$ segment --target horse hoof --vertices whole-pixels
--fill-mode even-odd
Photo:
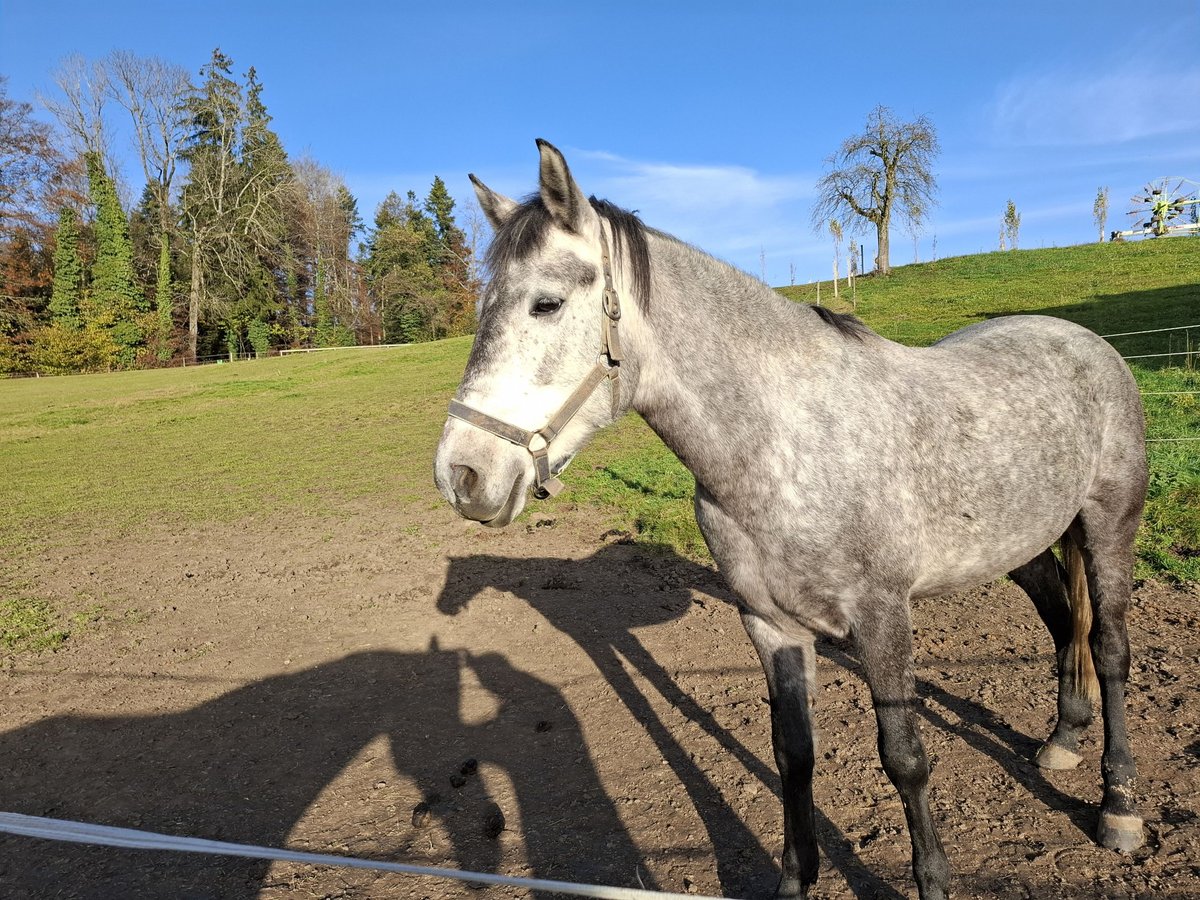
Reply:
[[[1035,757],[1037,765],[1042,768],[1052,770],[1067,770],[1075,768],[1082,760],[1081,754],[1053,743],[1047,743],[1042,745]]]
[[[784,875],[781,879],[779,883],[774,896],[776,900],[805,900],[808,895],[808,890],[798,877]]]
[[[1123,852],[1130,852],[1142,846],[1144,842],[1144,836],[1142,819],[1135,815],[1120,815],[1108,813],[1101,813],[1098,834],[1098,843],[1103,847]]]

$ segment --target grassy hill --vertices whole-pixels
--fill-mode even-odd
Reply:
[[[857,281],[857,313],[882,335],[907,344],[929,344],[957,328],[998,315],[1033,313],[1057,316],[1078,322],[1102,335],[1200,323],[1200,239],[1173,239],[982,254],[900,266],[889,279],[861,278]],[[1123,354],[1162,352],[1169,348],[1183,349],[1183,333],[1172,337],[1147,335],[1114,340]],[[835,301],[830,281],[820,285],[822,305],[841,311],[852,311],[845,292]],[[816,302],[817,285],[782,288],[780,292],[797,301]],[[1199,329],[1191,333],[1193,344],[1200,342]]]
[[[350,514],[367,502],[409,506],[417,514],[440,501],[431,485],[430,460],[471,342],[467,338],[395,349],[332,352],[219,366],[0,382],[0,453],[5,481],[0,491],[0,552],[7,557],[98,531],[135,529],[151,522],[187,523],[261,516]],[[898,268],[891,279],[858,279],[857,312],[882,334],[909,343],[927,343],[960,326],[998,314],[1027,311],[1064,316],[1106,333],[1200,323],[1200,241],[1178,240],[988,254]],[[575,502],[599,505],[610,513],[614,524],[698,558],[706,555],[691,513],[692,478],[638,418],[632,415],[599,437],[571,468],[565,494],[545,505],[533,503],[533,515],[550,515]],[[1139,545],[1141,573],[1200,581],[1200,443],[1152,443],[1152,497]],[[1157,392],[1146,399],[1152,437],[1200,437],[1200,396]],[[1187,355],[1138,361],[1135,370],[1146,392],[1196,391],[1200,383]],[[1125,353],[1189,352],[1199,330],[1114,339]],[[816,300],[815,285],[782,289],[796,300]],[[832,290],[826,282],[820,298],[834,308]]]

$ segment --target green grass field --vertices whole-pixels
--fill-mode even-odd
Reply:
[[[471,343],[469,337],[403,348],[322,353],[219,366],[0,382],[0,453],[4,479],[0,494],[0,550],[6,557],[107,531],[127,532],[150,523],[195,523],[263,516],[348,514],[366,500],[420,511],[440,501],[432,487],[431,460],[450,399]],[[882,334],[909,343],[927,343],[957,327],[998,314],[1033,310],[1071,318],[1104,333],[1200,323],[1200,241],[1178,240],[990,254],[898,268],[891,279],[859,279],[856,311]],[[573,503],[597,504],[611,516],[614,525],[698,559],[706,555],[691,512],[692,478],[641,421],[632,415],[599,437],[577,460],[566,477],[568,491],[547,506],[533,503],[535,514]],[[1200,442],[1151,444],[1152,494],[1139,544],[1140,574],[1200,581]],[[1151,437],[1200,437],[1200,396],[1157,392],[1146,399]],[[1191,356],[1139,361],[1135,369],[1145,392],[1200,390]],[[1120,340],[1123,353],[1190,352],[1191,346],[1182,331]],[[815,286],[783,289],[796,300],[815,300]],[[820,294],[826,305],[835,306],[828,282]]]

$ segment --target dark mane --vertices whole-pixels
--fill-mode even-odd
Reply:
[[[509,265],[523,261],[542,246],[554,222],[539,195],[533,195],[525,199],[496,233],[486,253],[485,263],[493,275],[504,271]],[[588,200],[595,212],[609,224],[615,239],[614,255],[618,264],[627,259],[633,274],[633,297],[644,312],[648,311],[651,279],[650,260],[645,227],[636,214],[593,196]]]
[[[810,306],[820,319],[837,330],[844,337],[862,341],[865,335],[869,333],[869,329],[862,321],[852,314],[834,312],[824,307],[810,304]]]

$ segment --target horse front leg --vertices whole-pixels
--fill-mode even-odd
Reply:
[[[786,634],[754,613],[745,610],[742,621],[763,665],[770,697],[774,753],[782,783],[785,843],[782,858],[782,876],[776,892],[776,898],[804,898],[818,877],[819,859],[814,824],[812,781],[814,765],[814,746],[810,713],[810,694],[814,661],[813,636],[799,629]]]
[[[878,603],[861,605],[862,616],[853,631],[874,706],[878,728],[878,748],[883,768],[902,799],[913,849],[913,873],[921,900],[944,900],[949,894],[949,865],[929,808],[928,789],[930,766],[917,727],[911,620],[905,596]]]

